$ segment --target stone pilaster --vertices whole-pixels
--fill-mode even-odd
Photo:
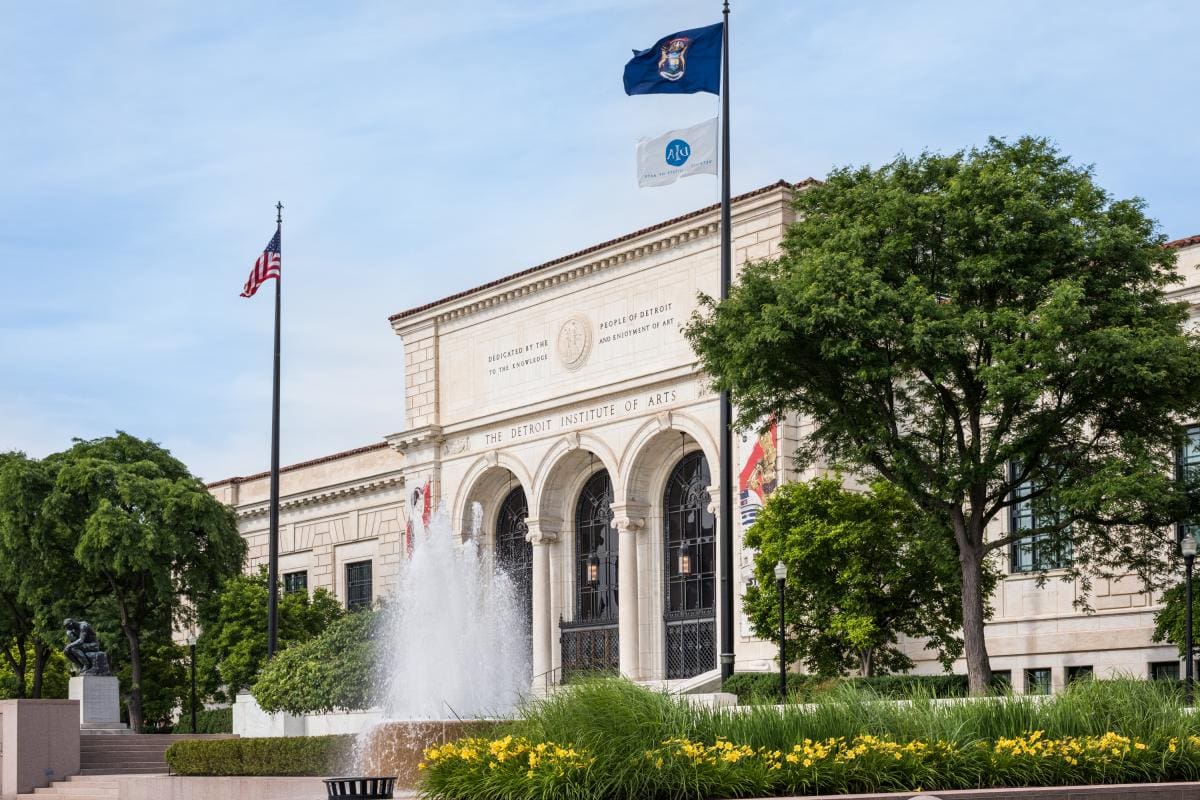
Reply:
[[[551,554],[549,549],[558,539],[561,521],[545,518],[529,518],[526,522],[528,532],[525,537],[533,546],[532,602],[531,606],[532,626],[532,665],[533,683],[532,688],[535,693],[546,693],[553,682],[551,657],[554,622],[552,612]]]
[[[406,518],[414,521],[414,511],[419,517],[421,508],[414,509],[414,492],[423,489],[428,482],[429,487],[431,511],[437,509],[442,496],[440,484],[442,447],[444,442],[440,426],[430,425],[421,428],[394,434],[385,437],[391,447],[405,456],[403,472],[406,495]]]
[[[644,529],[646,509],[642,504],[625,503],[613,505],[614,518],[612,524],[618,531],[619,638],[620,645],[619,656],[621,674],[631,680],[640,680],[642,673],[640,666],[640,624],[639,605],[638,532]]]

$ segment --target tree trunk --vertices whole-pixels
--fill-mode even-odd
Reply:
[[[15,682],[16,699],[24,699],[27,695],[26,691],[27,657],[24,637],[15,637],[16,657],[6,644],[4,652],[4,657],[13,671]]]
[[[986,647],[984,628],[984,599],[982,595],[984,549],[970,541],[963,525],[960,536],[959,519],[955,523],[962,577],[962,604],[964,649],[967,666],[970,694],[975,695],[987,694],[990,690],[991,678],[990,662]]]
[[[873,649],[863,649],[859,651],[860,667],[860,673],[862,677],[873,677],[874,673],[873,656]]]
[[[131,674],[130,685],[127,700],[127,706],[131,730],[135,733],[143,733],[142,692],[141,688],[142,666],[140,654],[140,638],[137,631],[130,629],[126,629],[126,635],[129,646],[130,670]]]
[[[50,647],[39,639],[35,639],[34,644],[34,653],[35,659],[31,697],[35,699],[42,699],[43,683],[45,668],[49,660],[51,653]]]

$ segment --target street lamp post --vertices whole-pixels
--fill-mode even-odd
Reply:
[[[196,660],[196,648],[197,638],[194,632],[188,638],[188,643],[190,650],[190,685],[191,725],[191,731],[193,734],[197,733],[197,707]]]
[[[785,605],[785,586],[788,570],[787,565],[780,559],[774,567],[774,573],[778,588],[780,624],[779,634],[780,638],[779,645],[779,675],[780,683],[779,687],[781,704],[786,704],[787,699],[786,666],[785,619],[784,615]]]
[[[1182,538],[1180,545],[1184,560],[1185,568],[1185,653],[1185,702],[1190,707],[1193,703],[1193,631],[1192,586],[1193,564],[1197,549],[1197,543],[1193,534],[1189,533]]]

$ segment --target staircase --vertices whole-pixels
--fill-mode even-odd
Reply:
[[[168,770],[164,756],[166,749],[175,741],[199,739],[204,740],[234,738],[231,734],[178,734],[172,735],[138,734],[113,735],[109,734],[85,734],[80,736],[80,777],[95,776],[149,774],[166,774]]]
[[[74,800],[119,800],[119,783],[115,778],[73,776],[66,780],[54,782],[49,787],[35,789],[33,793],[15,795],[20,800],[41,800],[48,797],[62,797]]]

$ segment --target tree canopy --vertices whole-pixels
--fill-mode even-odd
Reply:
[[[811,422],[798,456],[803,464],[823,457],[844,469],[881,477],[903,491],[927,514],[948,521],[962,575],[963,634],[972,692],[986,692],[990,674],[984,637],[985,557],[1002,553],[1020,538],[1044,532],[1072,556],[1055,562],[1086,589],[1091,574],[1133,570],[1150,584],[1159,573],[1170,536],[1164,525],[1188,512],[1186,494],[1172,480],[1172,451],[1181,439],[1177,426],[1200,413],[1200,343],[1185,329],[1186,305],[1168,301],[1163,290],[1177,278],[1173,253],[1138,199],[1115,200],[1096,183],[1091,168],[1077,165],[1045,140],[1027,137],[945,155],[901,156],[882,167],[841,168],[794,197],[799,220],[788,229],[780,258],[747,265],[725,302],[705,297],[685,332],[716,386],[730,392],[744,426],[772,413],[798,412]],[[1023,501],[1035,507],[1030,527],[985,535],[989,524]]]
[[[757,636],[778,641],[779,601],[773,570],[779,560],[789,568],[785,588],[785,629],[790,660],[803,660],[809,672],[825,676],[839,676],[856,669],[863,677],[910,669],[912,662],[897,646],[898,634],[927,637],[946,667],[961,653],[961,643],[955,635],[960,626],[959,573],[955,565],[953,542],[946,528],[929,525],[929,519],[900,490],[883,481],[864,492],[849,491],[835,478],[816,478],[809,482],[789,484],[775,490],[745,537],[745,545],[756,549],[755,570],[757,584],[747,589],[743,605]]]
[[[230,700],[239,690],[253,686],[267,659],[267,633],[268,579],[266,567],[251,575],[238,573],[226,579],[219,594],[203,605],[202,614],[203,631],[197,642],[198,670],[206,694]],[[281,593],[278,607],[278,634],[280,651],[310,640],[344,615],[345,611],[335,597],[325,589],[317,588],[310,597],[307,592]]]
[[[77,440],[69,450],[43,458],[41,466],[51,478],[36,509],[37,520],[24,531],[37,557],[47,564],[63,564],[78,583],[88,591],[99,606],[109,606],[124,640],[129,669],[126,702],[132,728],[143,729],[143,639],[151,634],[167,649],[172,624],[189,622],[195,603],[215,591],[226,577],[239,571],[246,551],[231,511],[214,498],[184,465],[157,444],[120,432],[113,436],[90,440]],[[175,656],[166,654],[164,662],[171,663]],[[72,594],[77,600],[84,590]]]

